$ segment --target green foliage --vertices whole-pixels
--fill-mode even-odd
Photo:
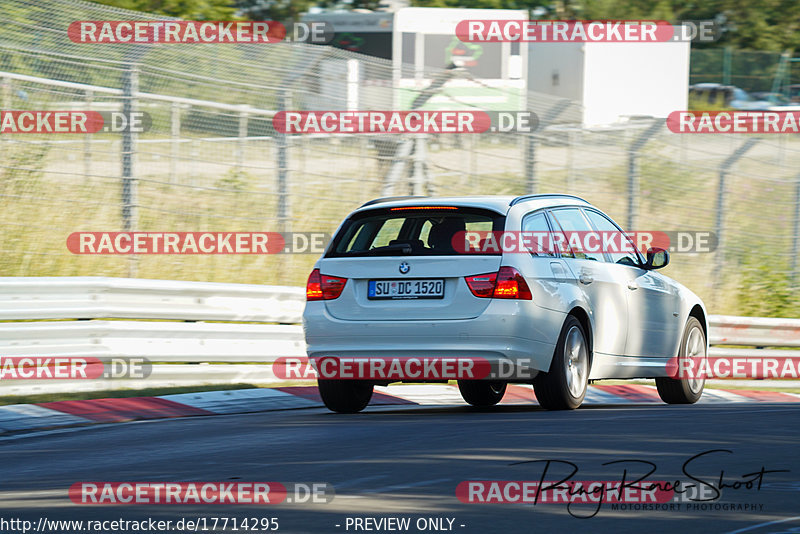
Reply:
[[[216,181],[215,187],[233,192],[244,192],[250,184],[254,182],[253,178],[247,173],[239,169],[232,168]]]
[[[131,10],[176,17],[188,20],[233,20],[236,9],[233,0],[92,0],[97,3]]]
[[[334,2],[324,0],[320,2],[313,0],[234,0],[235,4],[248,19],[253,20],[274,20],[286,23],[292,23],[300,20],[301,14],[307,11],[311,6],[331,4]],[[352,6],[355,7],[367,7],[365,6]]]
[[[741,270],[742,274],[737,293],[737,313],[747,316],[790,317],[796,317],[798,313],[798,299],[791,280],[780,268],[771,261],[764,259],[771,257],[767,254],[753,254],[746,256],[743,260]]]
[[[3,147],[3,163],[0,167],[0,194],[16,195],[27,192],[36,187],[42,175],[46,155],[50,148],[50,144],[42,143],[40,144],[14,145],[7,145]]]

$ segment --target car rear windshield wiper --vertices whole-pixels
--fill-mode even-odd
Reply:
[[[372,248],[365,253],[370,254],[379,254],[384,253],[399,252],[403,254],[407,255],[412,253],[412,245],[405,243],[400,243]]]

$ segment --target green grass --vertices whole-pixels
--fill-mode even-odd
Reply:
[[[0,251],[0,273],[6,276],[110,276],[302,286],[316,259],[316,254],[242,255],[155,255],[145,256],[73,255],[65,247],[68,234],[80,231],[118,231],[122,229],[118,148],[97,144],[91,155],[91,176],[84,176],[83,145],[33,145],[16,137],[5,140],[0,158]],[[794,184],[800,140],[785,138],[783,154],[761,143],[728,174],[725,231],[727,242],[720,287],[714,288],[717,253],[674,254],[665,272],[700,295],[711,313],[800,317],[800,294],[790,285]],[[155,132],[142,137],[137,158],[138,216],[136,231],[279,231],[275,146],[270,140],[249,141],[242,158],[244,168],[237,168],[236,142],[215,143],[194,139],[179,145],[179,163],[170,177],[170,144],[143,143],[163,136]],[[297,137],[290,141],[287,231],[332,233],[348,213],[368,199],[381,196],[388,165],[364,138],[329,140]],[[641,151],[638,230],[714,231],[719,164],[741,141],[722,137],[695,136],[685,140],[673,136],[653,138]],[[573,193],[588,199],[625,226],[627,218],[627,148],[633,135],[594,133],[579,134],[572,149],[544,141],[537,146],[536,191]],[[520,142],[512,138],[461,136],[460,145],[447,136],[432,140],[428,151],[429,193],[436,195],[522,194],[527,192]],[[409,194],[410,179],[404,175],[390,193]],[[683,149],[690,156],[711,158],[683,161]]]

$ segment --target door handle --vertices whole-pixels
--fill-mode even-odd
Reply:
[[[633,290],[639,289],[638,288],[639,286],[637,285],[635,281],[629,281],[627,285],[628,289]]]
[[[579,281],[583,284],[587,285],[593,282],[593,276],[592,278],[589,274],[583,273],[579,276]]]

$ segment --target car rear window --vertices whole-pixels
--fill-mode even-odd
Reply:
[[[357,257],[380,256],[425,255],[433,256],[458,254],[451,243],[458,232],[471,231],[502,231],[506,217],[493,211],[476,208],[419,206],[415,207],[387,208],[370,210],[353,214],[344,224],[334,239],[326,257]]]

